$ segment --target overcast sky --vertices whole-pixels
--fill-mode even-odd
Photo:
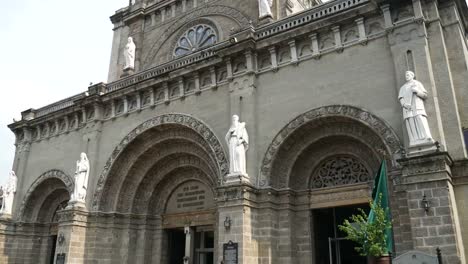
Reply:
[[[127,0],[85,0],[75,1],[53,0],[19,0],[15,1],[0,1],[2,13],[0,17],[0,51],[2,55],[0,61],[0,82],[2,95],[0,97],[0,144],[2,148],[0,152],[0,184],[4,183],[12,167],[14,152],[14,137],[12,133],[6,126],[12,122],[13,118],[20,119],[20,112],[27,109],[40,107],[86,90],[90,82],[96,83],[107,80],[107,74],[111,49],[113,27],[109,18],[115,11],[129,4]]]

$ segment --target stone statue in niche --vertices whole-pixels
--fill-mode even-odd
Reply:
[[[272,12],[271,9],[273,5],[273,0],[259,0],[259,18],[261,19],[270,17],[269,18],[273,17],[272,16]]]
[[[415,74],[408,70],[405,75],[406,81],[407,81],[400,89],[398,98],[403,110],[403,117],[408,135],[410,148],[425,145],[434,145],[434,141],[431,134],[427,118],[427,114],[425,110],[424,101],[428,96],[427,92],[421,82],[415,80]]]
[[[17,186],[17,177],[16,175],[12,170],[9,175],[8,181],[6,185],[2,188],[3,192],[2,199],[2,207],[0,211],[0,214],[12,215],[12,209],[14,200],[14,196],[16,192]]]
[[[86,196],[87,192],[87,188],[89,176],[90,166],[89,161],[85,153],[81,153],[80,158],[76,163],[76,168],[74,180],[74,189],[70,202],[73,203],[85,203]]]
[[[134,69],[135,59],[135,54],[136,46],[134,42],[132,37],[128,37],[128,42],[126,46],[124,51],[125,63],[124,70],[132,70]]]
[[[231,126],[225,137],[227,144],[229,148],[229,161],[230,170],[229,168],[230,175],[234,175],[247,176],[246,169],[246,152],[248,148],[249,140],[246,128],[246,124],[243,122],[239,122],[239,117],[233,114]]]

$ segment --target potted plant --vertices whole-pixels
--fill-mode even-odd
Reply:
[[[391,221],[388,217],[388,208],[382,208],[381,203],[382,195],[380,194],[377,202],[370,201],[371,212],[374,214],[371,220],[369,220],[369,216],[361,209],[359,209],[359,214],[352,215],[349,220],[344,221],[343,225],[339,225],[339,229],[346,234],[346,238],[357,243],[359,245],[354,248],[361,256],[368,256],[368,264],[385,264],[390,263],[390,259],[388,247],[388,243],[389,239],[388,235],[391,228]]]

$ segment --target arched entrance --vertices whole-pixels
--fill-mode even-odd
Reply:
[[[30,254],[37,255],[38,262],[54,264],[55,251],[57,242],[58,228],[58,222],[59,220],[57,212],[64,209],[70,199],[70,195],[73,189],[73,182],[70,177],[61,171],[57,170],[51,170],[41,175],[31,186],[27,192],[19,210],[18,218],[23,222],[34,227],[32,232],[41,237],[46,237],[46,239],[38,239],[32,244],[38,244],[32,247]],[[36,253],[35,249],[43,249]]]
[[[377,117],[364,110],[355,107],[339,105],[319,108],[300,115],[283,128],[277,135],[267,151],[262,166],[259,185],[280,190],[287,190],[295,195],[292,201],[293,210],[279,212],[280,215],[288,215],[292,222],[287,227],[290,232],[278,237],[279,241],[287,240],[291,248],[279,262],[286,261],[301,263],[308,259],[318,264],[339,264],[350,263],[357,264],[366,263],[365,259],[360,257],[355,253],[353,244],[343,239],[344,235],[336,227],[352,214],[357,213],[357,208],[367,209],[374,176],[382,160],[386,159],[391,171],[396,170],[394,159],[400,150],[399,139],[391,129]],[[296,248],[303,249],[295,253]]]
[[[157,117],[144,123],[129,134],[115,150],[100,178],[93,202],[95,210],[105,213],[120,215],[130,218],[129,226],[139,226],[135,228],[129,228],[118,232],[119,241],[113,241],[115,247],[119,247],[123,257],[119,259],[120,263],[183,263],[183,258],[188,256],[190,264],[204,264],[213,261],[214,247],[196,246],[203,241],[214,240],[214,226],[216,222],[216,212],[214,208],[215,189],[222,181],[227,169],[224,152],[217,138],[206,125],[190,116],[175,114]]]

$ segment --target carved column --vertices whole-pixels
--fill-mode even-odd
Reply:
[[[320,56],[320,52],[318,42],[318,35],[317,33],[313,33],[309,36],[311,40],[311,46],[312,56],[317,58],[318,57]]]
[[[166,82],[163,83],[164,95],[164,100],[165,104],[168,104],[170,101],[169,90],[168,83]]]
[[[393,24],[390,11],[390,6],[389,4],[385,4],[381,6],[381,9],[383,13],[385,25],[385,29],[387,29],[387,30],[393,27]]]
[[[172,17],[175,17],[176,15],[176,5],[174,2],[171,6],[171,13]]]
[[[197,72],[195,72],[194,75],[195,90],[195,94],[198,95],[201,93],[200,84],[200,80],[199,73]]]
[[[340,27],[339,26],[335,26],[331,28],[333,29],[332,30],[334,35],[335,43],[335,49],[339,52],[340,52],[344,49],[343,48],[341,37]]]
[[[15,156],[13,162],[13,170],[16,174],[18,178],[17,188],[17,192],[15,196],[14,203],[12,207],[12,216],[13,218],[17,217],[16,213],[21,203],[20,203],[16,197],[23,197],[25,193],[21,193],[25,188],[25,178],[27,174],[28,162],[30,151],[31,144],[32,140],[32,130],[33,128],[25,127],[21,128],[23,135],[23,139],[19,140],[17,137],[15,145],[16,147]]]
[[[359,42],[364,43],[368,42],[367,41],[366,30],[365,31],[364,18],[362,17],[359,18],[355,20],[358,29],[359,37]]]
[[[217,87],[217,81],[216,68],[213,66],[209,68],[211,80],[211,85],[212,89],[216,89]]]
[[[297,51],[296,42],[294,39],[288,42],[290,49],[291,59],[291,63],[296,64],[297,66],[298,60],[298,56]]]
[[[178,82],[179,92],[180,98],[183,99],[185,98],[184,80],[183,77],[179,77],[181,78],[178,78]]]
[[[254,59],[254,58],[252,50],[248,49],[245,53],[246,61],[247,73],[254,73],[255,71],[254,64],[255,66]]]
[[[129,107],[128,106],[128,98],[127,96],[123,96],[123,104],[124,108],[123,110],[123,114],[127,114],[128,112]]]
[[[233,72],[231,58],[227,57],[229,58],[226,58],[226,62],[227,74],[227,80],[230,81],[233,79]]]
[[[150,106],[154,107],[155,105],[155,96],[154,87],[152,87],[152,89],[151,87],[149,91],[150,101]]]
[[[270,53],[271,62],[272,68],[274,71],[278,69],[278,62],[277,58],[276,47],[272,46],[273,47],[269,47],[269,49],[268,49]]]

